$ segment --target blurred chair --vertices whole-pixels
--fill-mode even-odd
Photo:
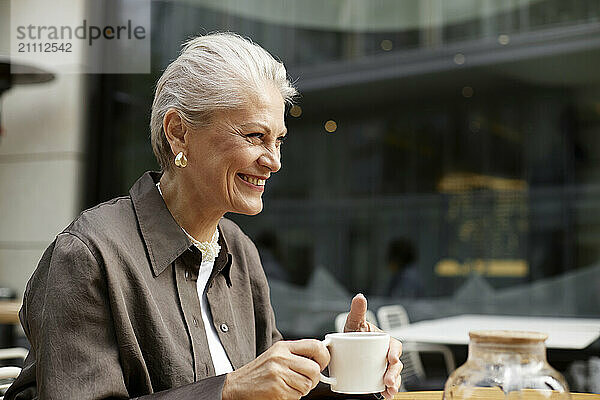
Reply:
[[[402,384],[403,388],[407,387],[424,390],[430,389],[435,390],[443,389],[443,384],[447,376],[441,381],[427,378],[419,353],[421,352],[436,353],[440,353],[444,358],[448,377],[454,371],[455,367],[454,357],[449,347],[442,345],[408,342],[403,342],[403,353],[401,359],[404,365],[402,372]],[[387,332],[399,327],[409,325],[410,323],[407,313],[403,306],[399,305],[381,306],[377,312],[377,318],[380,324],[380,328]]]
[[[335,328],[337,332],[343,332],[346,319],[349,313],[350,312],[345,312],[337,315],[335,319]],[[377,320],[375,315],[372,311],[368,310],[367,309],[366,316],[366,320],[371,323],[377,325]]]
[[[14,347],[16,348],[4,348],[0,349],[0,360],[21,359],[19,360],[24,361],[27,356],[29,351],[27,349],[19,347]]]
[[[5,367],[0,367],[0,400],[2,400],[5,392],[12,383],[13,380],[17,378],[21,371],[21,367],[11,366],[7,366]],[[5,348],[0,350],[0,360],[8,360],[19,359],[22,363],[28,354],[28,350],[24,348]]]
[[[14,380],[18,377],[22,368],[9,366],[10,367],[0,367],[0,400],[4,400],[4,394],[11,385]]]

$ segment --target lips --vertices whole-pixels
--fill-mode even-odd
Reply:
[[[247,175],[239,173],[237,175],[242,179],[247,182],[256,186],[264,186],[266,181],[266,179],[262,179],[255,176]]]

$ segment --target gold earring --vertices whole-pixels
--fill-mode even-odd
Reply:
[[[175,165],[180,168],[185,168],[187,165],[188,161],[186,157],[183,152],[180,152],[176,155],[175,160]]]

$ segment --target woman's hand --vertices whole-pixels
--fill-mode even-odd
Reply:
[[[328,365],[330,358],[329,351],[320,341],[312,339],[306,339],[295,341],[281,341],[276,343],[253,361],[239,369],[228,374],[225,381],[222,394],[222,400],[242,400],[246,399],[257,400],[277,400],[292,399],[296,400],[305,395],[316,386],[319,381],[319,373]]]
[[[381,394],[387,399],[392,399],[397,392],[401,384],[401,371],[403,366],[400,360],[402,352],[402,346],[401,342],[394,338],[390,337],[390,342],[387,356],[388,362],[388,367],[384,376],[384,383],[387,389]],[[382,332],[379,328],[366,320],[367,301],[363,294],[358,294],[352,299],[351,308],[344,327],[344,332]]]

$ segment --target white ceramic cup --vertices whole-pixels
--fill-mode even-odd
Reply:
[[[334,333],[326,335],[323,344],[328,347],[331,357],[329,365],[330,378],[321,374],[320,381],[330,385],[333,392],[349,394],[362,394],[383,392],[386,388],[383,380],[387,365],[387,355],[390,339],[388,334],[380,332],[349,332],[345,333]]]

